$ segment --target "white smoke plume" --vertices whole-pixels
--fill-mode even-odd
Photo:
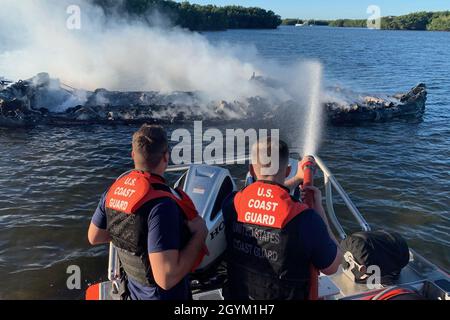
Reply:
[[[180,29],[154,26],[150,28],[147,23],[139,21],[129,22],[117,17],[113,19],[106,19],[102,10],[83,0],[0,0],[0,74],[13,80],[26,79],[40,72],[48,72],[51,77],[60,79],[64,83],[76,88],[91,90],[98,88],[126,91],[196,91],[209,100],[219,100],[234,101],[249,97],[259,96],[276,100],[286,100],[309,101],[308,92],[301,87],[311,79],[304,64],[294,62],[292,66],[279,67],[273,62],[261,59],[253,47],[238,47],[227,44],[214,46],[201,34]],[[70,30],[66,25],[69,15],[66,11],[69,5],[78,5],[81,10],[81,30]],[[248,81],[253,73],[277,79],[282,85],[275,89],[268,89],[254,81]],[[160,16],[156,20],[163,21]]]

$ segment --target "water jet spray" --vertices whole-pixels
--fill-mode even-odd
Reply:
[[[320,95],[321,93],[322,71],[322,64],[315,62],[308,65],[311,78],[308,112],[306,123],[305,141],[303,150],[303,154],[309,157],[300,164],[304,175],[303,186],[313,186],[316,167],[313,155],[317,153],[322,125],[322,108]],[[310,284],[309,299],[314,300],[318,299],[318,282],[319,272],[311,263],[310,268]],[[308,207],[313,208],[314,206],[314,193],[308,189],[305,194],[304,202]]]
[[[320,95],[321,93],[322,71],[322,65],[318,62],[315,62],[308,64],[309,72],[311,76],[311,82],[309,88],[309,98],[304,137],[305,137],[303,151],[303,156],[308,156],[308,160],[304,161],[301,165],[304,175],[303,186],[313,186],[313,182],[314,174],[316,170],[313,156],[317,153],[322,125],[322,108]],[[307,191],[305,195],[305,202],[309,207],[313,207],[313,192]]]
[[[307,65],[310,76],[309,96],[307,116],[304,137],[305,135],[305,140],[303,150],[303,155],[315,155],[318,149],[322,124],[322,117],[323,109],[321,103],[322,72],[322,65],[318,62],[313,62]]]

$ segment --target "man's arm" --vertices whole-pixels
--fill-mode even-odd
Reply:
[[[107,229],[107,223],[105,205],[105,201],[106,191],[102,196],[100,200],[96,210],[93,216],[89,227],[88,234],[88,240],[91,245],[95,245],[107,243],[111,241],[109,233],[106,229]]]
[[[205,242],[207,234],[207,229],[204,221],[200,216],[194,220],[188,223],[190,229],[193,234],[190,240],[183,250],[169,250],[161,252],[151,253],[149,255],[150,262],[154,278],[158,285],[165,290],[169,290],[177,284],[189,273],[190,273]]]
[[[339,246],[339,243],[335,237],[331,229],[324,209],[322,205],[322,198],[320,190],[315,187],[306,187],[302,188],[303,193],[308,190],[314,193],[314,201],[313,208],[321,218],[321,221],[317,223],[317,232],[314,233],[315,237],[314,241],[313,258],[316,262],[316,268],[319,264],[319,268],[322,273],[329,275],[336,273],[342,260],[342,253]],[[330,258],[334,251],[336,252],[333,259]],[[324,263],[324,261],[331,261],[331,263]]]
[[[337,249],[336,256],[334,260],[330,266],[326,268],[320,270],[323,274],[327,275],[331,275],[335,274],[338,270],[340,263],[341,265],[342,259],[342,253],[340,249],[338,247]]]
[[[310,156],[305,156],[302,160],[298,162],[298,165],[296,175],[289,179],[285,181],[284,185],[289,189],[292,191],[293,190],[303,183],[304,176],[303,175],[303,171],[302,164],[307,161],[311,161],[315,163],[314,157]]]
[[[91,222],[89,227],[88,234],[88,240],[91,245],[96,245],[108,243],[112,240],[111,239],[109,233],[106,229],[102,229],[98,227],[92,222]]]
[[[150,263],[155,281],[162,289],[169,290],[180,282],[191,270],[194,265],[205,242],[207,234],[207,229],[204,220],[199,217],[192,221],[186,222],[192,234],[190,239],[184,247],[182,244],[182,225],[184,222],[178,206],[171,200],[165,200],[156,205],[152,210],[148,219],[148,251]]]
[[[322,204],[322,197],[320,189],[317,188],[312,186],[301,187],[302,193],[302,198],[304,195],[304,191],[308,190],[314,193],[314,201],[313,208],[319,215],[321,217],[327,228],[328,233],[330,237],[331,237],[338,247],[339,247],[339,243],[335,237],[330,227],[329,221]]]
[[[293,190],[299,186],[303,181],[303,177],[299,177],[301,176],[298,174],[295,175],[295,176],[285,181],[284,186],[285,184],[285,187],[292,191]]]

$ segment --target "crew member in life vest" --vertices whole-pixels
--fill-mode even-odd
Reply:
[[[167,186],[163,177],[169,161],[169,151],[167,135],[162,126],[152,125],[144,125],[133,135],[132,146],[132,155],[135,169],[120,176],[102,197],[92,219],[88,233],[89,242],[93,245],[111,242],[117,247],[120,261],[127,279],[125,286],[128,298],[143,300],[187,300],[192,299],[188,275],[202,257],[207,233],[206,223],[199,217],[192,202],[187,195],[180,190],[174,190]]]
[[[310,298],[310,291],[317,279],[311,276],[311,268],[319,270],[323,273],[329,275],[336,272],[341,261],[342,255],[333,236],[329,230],[328,222],[321,204],[321,195],[319,189],[312,187],[308,189],[314,193],[314,208],[309,208],[301,202],[291,197],[285,181],[290,172],[289,161],[289,150],[286,142],[269,139],[260,140],[252,148],[252,162],[250,172],[256,181],[238,192],[229,196],[223,203],[223,211],[227,244],[226,259],[227,263],[228,283],[224,289],[225,298],[238,299],[277,300],[301,300]],[[277,166],[273,166],[273,161],[261,163],[260,154],[268,155],[271,159],[278,152]],[[303,179],[300,169],[299,174],[293,179],[298,182]],[[272,172],[265,169],[272,166]],[[292,186],[292,178],[287,185]]]

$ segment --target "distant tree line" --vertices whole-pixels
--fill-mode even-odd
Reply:
[[[420,12],[399,16],[382,17],[381,22],[381,28],[388,30],[420,30],[443,31],[450,31],[450,11],[442,11],[440,12]],[[327,25],[333,27],[354,27],[367,28],[367,19],[338,19],[336,20],[315,20],[320,22],[320,25]],[[284,19],[282,22],[283,25],[295,25],[299,21],[303,21],[296,19]],[[315,24],[313,19],[311,24]]]
[[[236,29],[276,29],[281,23],[281,18],[272,11],[256,7],[226,6],[221,7],[213,5],[202,5],[192,4],[186,1],[181,3],[173,1],[159,0],[124,0],[118,3],[116,0],[90,0],[104,9],[107,15],[119,14],[131,18],[142,18],[146,20],[152,25],[155,11],[162,14],[170,19],[173,24],[195,31]]]
[[[327,20],[313,20],[293,19],[283,19],[282,21],[282,25],[286,25],[293,26],[297,24],[297,23],[301,24],[306,23],[309,25],[320,26],[347,27],[366,27],[366,20],[353,20],[349,19]]]
[[[436,31],[450,31],[450,12],[447,11],[447,14],[443,14],[436,16],[432,18],[430,23],[427,24],[427,30]]]
[[[292,26],[298,23],[303,23],[303,20],[299,19],[291,19],[287,18],[289,19],[283,19],[282,21],[282,25],[288,25]]]
[[[396,30],[422,30],[445,31],[450,31],[450,11],[444,11],[442,12],[419,12],[401,16],[395,17],[383,17],[381,22],[381,26],[383,29]]]
[[[351,27],[366,28],[367,26],[367,19],[338,19],[329,22],[329,26],[334,27]]]

